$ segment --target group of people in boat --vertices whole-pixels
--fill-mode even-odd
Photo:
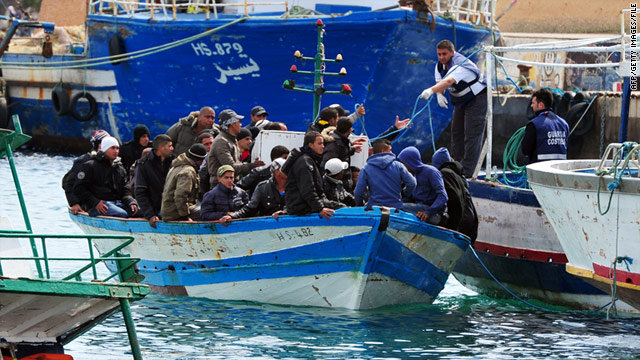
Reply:
[[[219,221],[225,223],[230,220],[255,216],[303,215],[315,213],[329,220],[337,209],[349,206],[386,206],[407,211],[423,221],[456,230],[476,239],[478,220],[466,180],[479,156],[478,135],[484,133],[483,112],[473,107],[486,100],[482,79],[474,64],[455,53],[449,41],[438,43],[437,84],[425,90],[421,96],[426,99],[436,93],[439,106],[447,107],[447,101],[441,94],[451,87],[454,110],[452,141],[463,162],[453,160],[445,147],[434,152],[430,164],[424,163],[418,149],[410,145],[396,156],[392,151],[391,140],[411,122],[396,116],[395,124],[372,142],[366,165],[361,169],[350,164],[351,155],[362,150],[365,139],[350,139],[355,121],[366,113],[363,106],[351,115],[338,104],[321,109],[318,120],[309,125],[301,145],[292,149],[277,144],[270,152],[270,165],[258,159],[251,162],[251,149],[254,138],[263,130],[287,130],[286,124],[268,121],[265,107],[256,106],[250,111],[251,122],[242,128],[243,117],[230,108],[220,112],[217,124],[214,108],[206,106],[189,114],[151,141],[149,129],[142,124],[135,127],[132,140],[122,145],[104,130],[95,131],[91,139],[93,150],[77,159],[62,181],[71,211],[75,214],[85,212],[92,216],[145,217],[153,228],[158,221]],[[566,139],[569,130],[566,122],[551,112],[552,97],[549,91],[543,89],[534,93],[531,105],[537,116],[528,124],[522,148],[530,162],[566,156]]]

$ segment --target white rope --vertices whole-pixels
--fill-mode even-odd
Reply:
[[[534,51],[557,52],[609,52],[620,51],[623,47],[620,45],[611,45],[613,46],[597,47],[553,47],[549,48],[527,47],[521,47],[517,48],[509,47],[495,47],[491,50],[498,52],[530,52]]]
[[[589,39],[565,40],[533,43],[515,45],[511,47],[515,49],[520,48],[528,47],[529,48],[543,48],[556,46],[560,46],[566,48],[581,47],[599,43],[604,42],[610,42],[614,41],[618,42],[621,38],[619,35],[614,37],[605,38]]]
[[[574,64],[552,63],[527,61],[520,59],[513,59],[495,55],[499,60],[506,62],[511,62],[528,65],[539,66],[555,67],[562,68],[615,68],[620,66],[620,63],[589,64]]]

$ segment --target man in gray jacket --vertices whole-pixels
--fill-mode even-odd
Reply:
[[[215,118],[215,111],[210,107],[206,106],[197,111],[192,112],[186,117],[182,118],[175,124],[170,127],[166,134],[171,137],[174,148],[174,155],[177,156],[187,151],[196,141],[197,136],[205,129],[213,129]]]

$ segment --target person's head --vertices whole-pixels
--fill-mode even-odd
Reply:
[[[538,111],[551,108],[553,103],[553,96],[550,90],[546,89],[539,89],[532,94],[531,107],[534,111]]]
[[[342,179],[343,173],[349,166],[347,162],[344,162],[337,158],[333,158],[328,160],[325,164],[324,169],[325,169],[325,173],[334,178],[339,180]]]
[[[338,117],[338,112],[335,108],[329,107],[325,107],[327,108],[322,109],[320,113],[320,120],[323,120],[329,123],[330,126],[336,126],[336,124]]]
[[[423,164],[420,152],[417,148],[413,146],[409,146],[404,149],[398,154],[397,159],[405,165],[409,171],[413,172],[418,170]]]
[[[236,139],[238,143],[238,148],[243,151],[245,150],[249,150],[253,141],[251,131],[246,128],[241,128],[236,136]]]
[[[287,128],[285,124],[281,122],[270,122],[269,124],[265,126],[264,130],[270,130],[287,131]]]
[[[207,152],[205,146],[201,144],[197,143],[193,144],[187,152],[187,157],[194,161],[198,166],[200,166],[204,160],[207,154]]]
[[[432,157],[432,165],[438,169],[440,169],[443,164],[451,161],[450,155],[448,149],[445,147],[441,147],[435,152],[434,153]]]
[[[156,136],[153,140],[152,148],[155,155],[160,157],[164,159],[170,158],[173,153],[174,149],[171,138],[165,134],[161,134]]]
[[[379,139],[374,141],[372,145],[373,153],[376,154],[384,152],[391,152],[391,142],[387,139],[382,138],[384,139]]]
[[[107,131],[100,129],[94,131],[91,138],[90,137],[90,141],[92,145],[92,151],[96,151],[100,150],[101,141],[106,137],[110,136],[110,135]]]
[[[268,113],[263,106],[256,106],[252,108],[251,113],[251,123],[254,124],[261,120],[265,120],[269,114]]]
[[[235,174],[234,169],[231,165],[223,165],[218,168],[217,173],[217,178],[218,182],[222,184],[224,186],[230,189],[233,187]]]
[[[101,140],[101,144],[100,146],[101,150],[104,154],[104,156],[112,162],[116,159],[119,153],[119,145],[118,140],[110,136],[106,136]]]
[[[342,117],[338,119],[336,129],[337,132],[344,135],[348,137],[351,133],[352,129],[352,124],[349,118],[345,117]]]
[[[346,110],[339,104],[333,104],[328,107],[336,109],[338,113],[338,117],[344,117],[349,115],[350,113],[350,111]]]
[[[281,171],[281,169],[284,164],[286,160],[282,158],[275,158],[277,159],[273,160],[270,166],[271,171],[274,177],[278,182],[283,183],[287,180],[287,175]]]
[[[198,126],[201,128],[208,129],[212,128],[213,125],[215,120],[215,112],[212,107],[206,106],[202,108],[201,108],[198,115]]]
[[[350,166],[350,170],[353,184],[354,189],[358,181],[360,172],[361,170],[359,167],[355,166]]]
[[[138,144],[142,147],[146,147],[149,143],[150,139],[150,133],[148,127],[142,124],[140,124],[134,127],[133,134],[134,142]]]
[[[442,40],[436,45],[437,50],[437,54],[439,63],[444,64],[448,64],[454,54],[455,50],[452,42],[448,40]]]
[[[273,161],[278,158],[286,159],[288,156],[290,152],[288,148],[282,145],[277,145],[272,148],[272,149],[270,153],[270,157],[271,161]]]
[[[237,114],[234,110],[230,109],[225,109],[220,113],[219,117],[219,121],[221,129],[226,132],[233,136],[237,135],[242,127],[241,120],[245,117]]]
[[[195,143],[199,143],[205,146],[207,153],[210,151],[214,137],[214,136],[211,132],[207,131],[202,131],[198,136]]]
[[[310,131],[305,134],[304,139],[304,146],[308,146],[314,153],[318,154],[322,154],[324,150],[324,140],[322,136],[319,132],[315,131]]]

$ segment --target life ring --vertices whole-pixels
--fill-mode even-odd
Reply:
[[[126,54],[126,48],[123,40],[118,34],[114,34],[109,41],[109,55],[112,57],[117,55]],[[114,65],[117,65],[121,63],[126,60],[119,58],[119,60],[113,60],[110,62]]]
[[[58,115],[67,115],[69,112],[69,99],[67,91],[60,86],[54,88],[51,94],[51,99],[54,111]]]
[[[572,106],[567,113],[565,118],[571,130],[581,118],[589,106],[589,102],[580,102]],[[594,117],[593,112],[589,109],[578,126],[574,130],[572,135],[578,136],[582,136],[588,133],[593,128],[594,122]]]
[[[95,116],[97,112],[97,103],[94,97],[90,93],[86,92],[79,92],[72,97],[70,105],[71,115],[77,120],[83,122],[89,120]],[[85,98],[89,103],[89,113],[83,114],[79,113],[77,107],[78,102],[81,98]]]

